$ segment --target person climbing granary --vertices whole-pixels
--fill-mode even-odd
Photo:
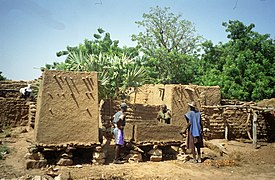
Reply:
[[[115,155],[113,163],[116,164],[120,164],[124,163],[120,160],[120,153],[122,146],[123,148],[124,142],[124,127],[126,123],[126,115],[125,113],[127,109],[127,105],[126,103],[122,103],[120,106],[121,110],[117,112],[114,116],[113,122],[113,131],[115,142]]]
[[[161,108],[157,116],[157,118],[160,123],[164,123],[169,124],[171,123],[171,112],[164,103],[163,105],[162,103]]]
[[[188,131],[187,144],[187,149],[191,149],[191,151],[193,155],[193,159],[191,159],[191,162],[197,163],[197,162],[201,163],[202,162],[201,157],[201,152],[200,148],[204,147],[203,146],[202,126],[201,115],[201,113],[197,110],[195,102],[188,103],[188,104],[190,108],[190,112],[189,110],[185,115],[185,119],[186,118],[188,124],[184,132]],[[197,157],[196,159],[196,152],[195,147],[197,150],[198,159]]]

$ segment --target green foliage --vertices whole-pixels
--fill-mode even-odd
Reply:
[[[10,149],[5,145],[4,144],[0,144],[0,159],[1,161],[4,157],[4,155],[10,153]]]
[[[112,40],[110,34],[99,28],[93,40],[87,40],[75,47],[67,47],[67,50],[58,52],[57,56],[67,55],[65,62],[49,64],[45,65],[47,69],[51,69],[77,71],[97,71],[99,79],[99,95],[101,99],[108,98],[116,98],[125,96],[127,87],[133,86],[137,87],[145,83],[172,83],[210,85],[220,85],[223,98],[236,99],[248,101],[255,101],[267,98],[275,97],[275,67],[274,63],[275,57],[275,41],[267,34],[262,35],[253,31],[255,24],[245,25],[239,21],[231,21],[222,24],[228,33],[229,42],[225,43],[219,43],[215,45],[210,41],[206,41],[200,44],[201,37],[195,34],[195,29],[192,23],[186,20],[180,20],[181,16],[172,14],[169,8],[162,9],[158,7],[152,8],[148,14],[143,14],[143,20],[136,23],[145,30],[132,36],[132,40],[139,44],[135,47],[118,47],[119,40]],[[201,46],[204,53],[199,53]]]
[[[266,98],[270,98],[275,96],[275,92],[274,88],[275,84],[275,66],[274,62],[275,58],[275,42],[268,34],[262,35],[251,30],[255,27],[253,23],[246,27],[241,21],[229,21],[229,23],[223,23],[228,33],[229,42],[223,44],[213,45],[211,41],[203,42],[204,53],[199,63],[199,75],[196,81],[203,85],[218,85],[221,87],[223,98],[232,98],[249,101],[253,100],[254,101]]]
[[[157,6],[156,8],[151,8],[149,14],[143,13],[143,20],[135,22],[141,27],[145,27],[145,31],[140,33],[136,35],[132,35],[132,40],[137,41],[147,55],[152,55],[156,49],[165,49],[168,53],[174,50],[182,54],[188,54],[192,53],[195,49],[200,37],[195,34],[195,29],[193,25],[190,21],[185,20],[181,20],[181,15],[176,15],[170,12],[169,13],[170,8],[165,8],[163,9]]]
[[[40,77],[39,79],[34,80],[32,84],[31,85],[33,97],[33,99],[37,99],[38,94],[41,82],[41,81]]]
[[[110,33],[106,32],[101,28],[97,28],[98,33],[94,34],[93,33],[94,40],[91,40],[85,39],[83,43],[78,45],[78,46],[73,47],[67,46],[67,50],[60,51],[56,53],[58,57],[75,53],[79,53],[77,52],[80,51],[85,54],[90,55],[90,54],[97,55],[102,54],[100,53],[111,55],[120,56],[125,55],[131,58],[132,58],[138,55],[138,48],[130,47],[125,47],[121,48],[118,46],[119,42],[118,40],[112,40],[111,37]],[[47,69],[56,68],[53,66],[54,67],[49,66],[51,67]]]
[[[145,71],[143,67],[138,65],[133,59],[131,59],[124,55],[120,57],[115,55],[101,54],[97,55],[91,54],[90,55],[86,54],[80,50],[77,52],[73,52],[69,54],[65,62],[57,63],[54,65],[54,69],[58,70],[79,71],[98,71],[99,87],[99,99],[107,99],[111,98],[112,99],[121,97],[125,97],[126,93],[126,89],[131,86],[134,87],[142,85],[146,80],[146,76]]]
[[[0,81],[8,80],[7,79],[7,78],[3,76],[1,70],[0,73]]]
[[[194,67],[197,66],[197,61],[195,57],[194,56],[182,54],[175,51],[170,52],[168,53],[164,51],[161,49],[157,49],[155,52],[154,56],[149,57],[149,56],[143,58],[140,63],[145,67],[147,73],[150,78],[150,82],[153,83],[162,83],[166,84],[167,83],[171,84],[178,83],[187,84],[192,82],[194,77],[192,77],[196,74],[197,70],[198,69]]]
[[[156,8],[152,8],[148,14],[144,13],[143,16],[143,20],[135,23],[144,28],[144,31],[132,36],[132,40],[136,41],[144,53],[144,57],[142,58],[140,63],[145,66],[146,72],[150,76],[151,82],[160,83],[188,83],[192,81],[194,73],[196,75],[196,56],[191,56],[198,48],[198,43],[202,37],[196,35],[194,26],[190,21],[184,20],[180,20],[181,16],[171,13],[169,8],[165,8],[163,9],[157,6]]]
[[[4,125],[2,128],[2,132],[0,134],[0,138],[11,137],[12,135],[12,131],[10,126]]]
[[[89,40],[85,39],[83,44],[79,44],[79,46],[73,47],[68,46],[66,51],[61,51],[57,53],[57,56],[67,55],[67,56],[64,62],[55,62],[52,64],[47,64],[45,65],[47,69],[51,69],[73,71],[98,71],[99,87],[99,99],[125,97],[126,93],[126,89],[130,86],[140,86],[147,80],[144,67],[140,66],[136,61],[138,54],[138,47],[126,47],[120,48],[118,45],[119,41],[111,39],[110,33],[106,32],[101,28],[98,28],[98,34],[93,35],[95,39],[93,40]]]

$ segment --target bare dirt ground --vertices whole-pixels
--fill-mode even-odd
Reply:
[[[72,166],[66,167],[56,166],[58,176],[54,178],[57,179],[139,179],[213,179],[211,180],[220,179],[275,179],[275,143],[261,143],[261,147],[257,149],[253,149],[251,143],[242,143],[238,141],[213,140],[214,143],[223,143],[223,147],[229,154],[222,157],[215,157],[214,152],[213,152],[207,148],[203,148],[203,152],[204,162],[195,164],[189,162],[185,162],[177,160],[171,160],[159,162],[148,162],[117,164],[110,164],[98,166],[89,164],[81,164],[81,166]],[[4,160],[0,160],[0,179],[53,179],[49,176],[46,176],[47,168],[28,170],[25,167],[25,162],[24,155],[28,152],[27,148],[33,140],[33,131],[22,133],[18,129],[11,134],[11,137],[2,137],[1,140],[2,144],[6,144],[10,149],[10,153],[6,155]]]

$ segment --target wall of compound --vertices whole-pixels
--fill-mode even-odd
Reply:
[[[26,101],[22,98],[20,98],[21,94],[20,95],[19,89],[24,87],[28,85],[26,81],[0,81],[0,128],[9,127],[24,126],[28,124],[28,118],[29,106]]]
[[[205,131],[204,135],[206,139],[214,139],[218,138],[219,139],[226,138],[226,132],[228,132],[227,138],[230,139],[240,138],[251,139],[252,137],[252,127],[253,113],[251,108],[247,108],[243,107],[242,108],[232,107],[227,107],[223,106],[217,107],[218,106],[213,107],[209,107],[211,106],[202,108],[202,114],[203,124]],[[257,111],[257,135],[259,139],[268,139],[273,134],[275,129],[275,125],[274,118],[270,112]]]
[[[46,70],[43,74],[43,76],[37,100],[37,110],[35,120],[35,139],[37,143],[49,145],[64,144],[82,144],[86,145],[93,144],[97,144],[99,140],[98,131],[99,126],[98,93],[98,86],[97,73],[93,72],[78,72],[56,71]]]

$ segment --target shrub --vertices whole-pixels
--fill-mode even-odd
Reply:
[[[5,144],[1,144],[0,147],[0,160],[4,159],[4,155],[9,153],[10,151],[10,150]]]

